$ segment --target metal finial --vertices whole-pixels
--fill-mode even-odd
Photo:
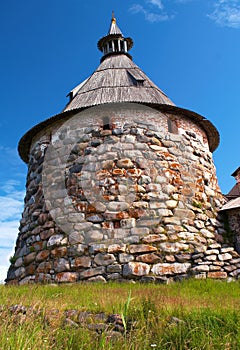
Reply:
[[[115,16],[114,11],[112,11],[112,23],[116,23],[116,19]]]

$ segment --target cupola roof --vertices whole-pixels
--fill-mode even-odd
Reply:
[[[107,57],[110,55],[117,55],[122,54],[126,55],[130,58],[132,58],[130,54],[128,52],[132,47],[133,45],[133,41],[130,37],[126,38],[123,35],[120,29],[117,24],[116,19],[113,12],[110,27],[107,35],[102,38],[98,41],[98,47],[100,51],[104,54],[101,60],[102,61]]]
[[[122,36],[122,33],[116,22],[116,19],[114,15],[114,12],[112,12],[112,18],[109,30],[108,35],[118,35],[118,34]]]

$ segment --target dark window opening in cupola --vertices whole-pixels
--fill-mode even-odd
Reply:
[[[119,52],[118,41],[119,40],[114,40],[114,47],[115,51],[114,49],[115,52]]]
[[[125,51],[124,46],[124,41],[121,40],[120,43],[121,52],[124,52]]]

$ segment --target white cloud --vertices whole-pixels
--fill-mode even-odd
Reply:
[[[145,0],[145,6],[143,6],[139,4],[135,4],[129,9],[131,13],[135,14],[140,13],[144,14],[145,20],[146,20],[153,23],[154,22],[166,21],[171,19],[174,17],[164,12],[164,7],[162,1],[158,0]],[[147,6],[148,4],[152,5],[153,8],[155,8],[155,11]]]
[[[25,188],[24,187],[26,166],[20,159],[15,148],[6,147],[0,145],[0,218],[0,283],[5,279],[9,265],[9,257],[14,254],[13,252],[18,232],[19,223],[23,209],[24,203]]]
[[[218,0],[214,5],[214,9],[212,13],[207,16],[214,21],[216,23],[221,26],[236,28],[240,28],[240,1],[238,0]]]
[[[149,3],[155,6],[156,6],[161,10],[163,10],[164,7],[162,1],[160,0],[147,0],[147,3]]]

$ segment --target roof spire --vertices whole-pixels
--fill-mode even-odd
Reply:
[[[113,10],[112,13],[112,23],[115,24],[116,24],[116,20],[115,15]]]
[[[108,56],[114,54],[125,54],[129,56],[131,59],[131,57],[128,53],[128,51],[132,48],[133,44],[133,42],[131,38],[124,38],[124,37],[121,31],[116,22],[114,11],[112,11],[112,15],[110,27],[107,36],[106,36],[102,38],[98,41],[98,46],[99,50],[103,52],[104,56],[103,56],[101,61],[102,61]]]

